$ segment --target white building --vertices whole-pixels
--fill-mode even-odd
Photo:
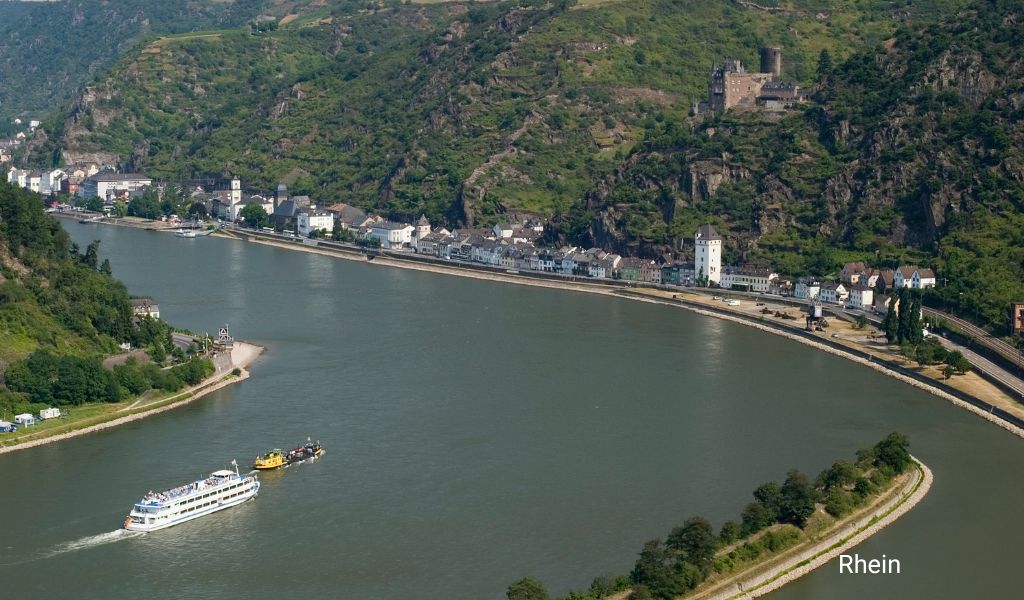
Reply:
[[[312,231],[318,230],[322,230],[326,233],[332,233],[334,226],[334,216],[330,213],[323,211],[318,211],[308,212],[304,211],[299,213],[297,220],[297,230],[299,235],[303,237],[308,237]]]
[[[819,297],[821,286],[820,282],[813,280],[800,280],[795,284],[793,295],[796,298],[807,300],[813,300]]]
[[[924,269],[914,266],[901,266],[895,271],[894,284],[896,288],[907,287],[914,289],[934,288],[936,284],[936,278],[934,272],[930,269]]]
[[[770,284],[778,278],[778,274],[767,268],[751,267],[739,267],[727,266],[722,269],[722,276],[720,282],[721,287],[727,289],[741,289],[748,291],[765,293],[769,291]]]
[[[34,171],[29,173],[26,179],[26,184],[24,187],[30,191],[39,193],[42,183],[42,173]]]
[[[705,277],[708,284],[721,282],[721,261],[722,239],[711,224],[705,224],[699,228],[695,235],[695,248],[694,271],[698,278]]]
[[[412,235],[415,229],[412,225],[405,223],[397,223],[389,221],[382,221],[372,225],[368,235],[369,238],[377,239],[380,243],[382,248],[387,249],[399,249],[411,245]]]
[[[849,292],[849,296],[846,303],[847,307],[864,310],[868,310],[873,307],[874,299],[874,293],[873,288],[865,285],[856,284],[852,286]]]
[[[138,174],[126,174],[103,172],[86,178],[79,186],[77,196],[85,198],[99,197],[105,201],[126,192],[132,194],[152,185],[152,179],[146,176]]]
[[[848,296],[848,290],[844,287],[842,283],[828,283],[820,287],[818,298],[822,303],[844,304]]]
[[[43,194],[55,194],[61,191],[61,183],[67,178],[67,174],[62,169],[55,169],[44,173],[43,173],[39,191]]]

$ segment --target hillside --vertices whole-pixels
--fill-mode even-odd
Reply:
[[[860,54],[824,73],[817,104],[775,123],[753,114],[730,114],[698,123],[693,129],[673,122],[659,126],[613,175],[593,188],[562,229],[607,245],[650,242],[656,244],[693,231],[696,224],[709,219],[728,235],[727,260],[768,260],[787,273],[834,274],[844,260],[862,260],[894,266],[901,262],[916,262],[937,268],[943,287],[929,299],[934,306],[948,306],[999,331],[1006,327],[1009,302],[1024,300],[1024,86],[1024,33],[1024,4],[993,0],[978,4],[939,24],[906,28],[883,46]]]
[[[45,213],[37,195],[23,191],[0,181],[0,379],[9,366],[37,350],[44,350],[57,355],[80,356],[98,356],[114,353],[119,342],[130,339],[132,313],[124,286],[109,275],[102,273],[95,246],[83,251],[74,245],[62,227]],[[9,392],[0,384],[0,407],[9,408]]]
[[[62,0],[57,2],[22,2],[0,1],[0,84],[0,122],[8,122],[15,116],[38,118],[62,105],[80,90],[81,86],[105,70],[144,36],[186,32],[224,27],[239,27],[260,14],[282,15],[301,9],[316,0],[195,0],[168,2],[157,0]]]
[[[68,160],[100,151],[117,154],[126,168],[144,170],[160,177],[185,178],[230,172],[261,189],[283,179],[295,192],[345,201],[407,219],[425,211],[432,218],[464,223],[493,222],[508,212],[553,215],[568,212],[597,181],[612,173],[654,123],[683,121],[691,101],[705,94],[707,72],[715,60],[734,55],[754,64],[759,45],[771,44],[785,47],[785,69],[793,78],[811,83],[820,49],[829,48],[837,58],[887,38],[901,21],[924,17],[879,0],[859,3],[793,1],[780,12],[766,12],[728,1],[654,0],[639,2],[549,2],[525,0],[492,3],[400,5],[374,11],[356,10],[350,2],[334,2],[320,12],[257,35],[244,31],[166,37],[148,43],[120,62],[82,96],[45,156],[63,153]]]

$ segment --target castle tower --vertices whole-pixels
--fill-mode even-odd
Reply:
[[[762,47],[760,50],[760,72],[765,73],[771,73],[776,80],[782,76],[782,50],[778,47]]]
[[[721,251],[722,239],[712,225],[706,224],[698,229],[695,235],[695,245],[694,274],[695,278],[705,277],[708,284],[715,283],[720,283],[721,275]]]
[[[421,216],[416,225],[414,234],[417,239],[421,239],[427,235],[431,233],[431,227],[429,222],[424,215],[421,214]]]
[[[279,182],[274,193],[273,204],[275,211],[279,205],[288,199],[288,193],[287,186],[283,183]]]
[[[240,184],[240,179],[237,177],[232,177],[230,184],[230,202],[232,206],[236,205],[241,203],[242,198]]]

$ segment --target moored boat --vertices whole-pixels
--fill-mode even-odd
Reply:
[[[153,531],[165,528],[240,504],[256,497],[261,484],[255,476],[240,476],[236,460],[231,462],[235,470],[220,470],[212,472],[209,477],[162,492],[150,492],[135,504],[124,523],[126,529],[136,531]]]

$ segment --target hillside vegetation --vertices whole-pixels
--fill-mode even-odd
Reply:
[[[598,180],[611,174],[654,124],[685,120],[691,102],[705,94],[707,74],[715,59],[738,57],[755,66],[759,45],[784,46],[786,72],[810,84],[820,49],[828,48],[838,57],[888,38],[901,20],[916,17],[891,2],[791,2],[786,12],[770,13],[728,1],[660,0],[590,3],[515,0],[493,3],[398,5],[375,11],[362,10],[366,2],[333,2],[321,12],[257,35],[244,31],[164,38],[149,43],[118,64],[77,103],[61,134],[61,148],[71,158],[95,151],[116,153],[127,167],[174,179],[230,172],[263,189],[282,179],[298,193],[345,201],[400,217],[427,216],[465,223],[492,222],[511,212],[548,216],[569,211]]]
[[[728,262],[773,262],[785,275],[833,274],[846,259],[891,266],[908,262],[937,268],[943,289],[926,299],[1002,331],[1009,302],[1024,299],[1022,240],[1021,28],[1024,6],[1007,0],[909,2],[792,2],[752,3],[667,0],[592,2],[514,0],[490,3],[374,4],[336,0],[263,31],[231,30],[151,39],[120,62],[81,97],[39,156],[71,159],[93,152],[111,152],[128,168],[175,180],[233,172],[259,190],[279,181],[325,202],[344,201],[398,218],[428,217],[452,224],[489,224],[516,214],[552,218],[551,235],[566,241],[604,246],[627,254],[688,256],[690,235],[699,223],[712,220],[726,236]],[[705,94],[707,72],[715,60],[737,56],[753,67],[761,45],[782,46],[786,76],[818,88],[813,102],[780,118],[747,112],[690,117],[689,104]]]
[[[16,116],[36,118],[64,103],[87,82],[108,68],[127,50],[131,49],[142,36],[184,32],[223,27],[238,27],[262,13],[283,14],[309,4],[311,0],[194,0],[179,1],[143,0],[62,0],[54,2],[0,2],[0,121],[5,122]]]
[[[174,350],[170,343],[170,328],[161,321],[145,319],[136,326],[125,286],[112,277],[110,262],[100,260],[96,241],[82,252],[58,223],[45,214],[39,197],[0,181],[0,416],[56,405],[78,405],[89,402],[114,402],[154,387],[173,391],[188,383],[196,383],[213,372],[212,364],[206,360],[183,361],[185,357],[177,350],[179,365],[163,371],[158,364],[130,362],[110,370],[103,368],[100,359],[117,351],[121,341],[148,348],[153,359],[162,361]]]
[[[711,220],[726,237],[728,261],[771,261],[786,273],[834,274],[844,260],[859,260],[890,266],[909,262],[937,268],[941,286],[926,299],[935,306],[948,306],[997,330],[1005,331],[1010,303],[1024,299],[1024,60],[1024,4],[990,0],[977,4],[938,24],[906,28],[880,48],[859,53],[835,67],[823,69],[816,104],[776,122],[754,114],[729,114],[701,121],[692,128],[682,123],[664,123],[651,132],[615,175],[597,186],[577,207],[565,229],[606,244],[634,241],[658,243],[692,231],[698,223]]]

